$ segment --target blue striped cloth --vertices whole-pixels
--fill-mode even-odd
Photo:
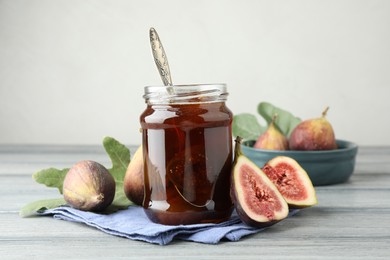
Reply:
[[[134,240],[138,240],[161,245],[165,245],[176,239],[209,244],[216,244],[223,240],[232,241],[237,241],[243,237],[252,234],[262,231],[265,228],[258,228],[250,227],[240,221],[239,217],[235,214],[227,221],[216,224],[200,224],[171,226],[158,224],[151,222],[146,216],[141,207],[130,206],[127,210],[121,210],[111,214],[100,214],[82,211],[68,207],[60,207],[44,211],[41,215],[53,215],[54,218],[73,222],[83,223],[96,228],[106,233],[117,236],[123,237]],[[295,214],[297,210],[290,212],[290,216]]]

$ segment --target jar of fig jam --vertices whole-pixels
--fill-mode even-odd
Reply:
[[[208,85],[193,85],[159,86],[145,87],[145,99],[147,107],[140,117],[143,139],[145,194],[143,206],[147,217],[154,222],[169,225],[204,223],[217,223],[228,219],[232,212],[232,202],[230,196],[230,180],[232,164],[232,135],[231,130],[232,114],[225,104],[228,94],[225,84],[210,84]]]

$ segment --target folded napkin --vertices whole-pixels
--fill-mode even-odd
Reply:
[[[96,228],[102,231],[112,235],[128,238],[134,240],[138,240],[161,245],[165,245],[169,243],[174,239],[184,240],[210,244],[216,244],[222,240],[236,241],[245,236],[262,231],[265,228],[258,228],[250,227],[241,222],[238,216],[234,213],[228,221],[216,224],[199,224],[171,226],[158,224],[151,222],[146,216],[141,207],[130,206],[127,210],[121,210],[111,214],[100,214],[82,211],[66,206],[48,210],[41,213],[43,215],[53,215],[54,218],[69,221],[83,223]],[[294,215],[298,210],[290,211],[289,217]]]

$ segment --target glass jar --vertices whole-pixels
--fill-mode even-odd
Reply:
[[[225,104],[228,95],[226,85],[222,84],[210,84],[208,85],[186,85],[145,87],[145,100],[147,107],[140,117],[143,139],[145,194],[143,206],[147,217],[154,222],[169,225],[204,223],[217,223],[228,219],[231,215],[233,206],[230,196],[230,190],[232,163],[232,135],[231,130],[232,114]]]

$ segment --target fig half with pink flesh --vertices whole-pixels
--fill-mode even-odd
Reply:
[[[264,227],[272,225],[287,217],[289,212],[289,209],[287,204],[283,197],[276,187],[260,168],[240,152],[240,144],[238,140],[236,147],[236,156],[233,169],[232,180],[232,197],[235,205],[236,211],[241,220],[248,225],[256,227]]]
[[[277,156],[266,163],[262,169],[263,171],[268,177],[275,185],[283,196],[291,208],[303,208],[312,206],[317,204],[317,199],[315,190],[309,177],[306,171],[292,158],[284,156]]]

